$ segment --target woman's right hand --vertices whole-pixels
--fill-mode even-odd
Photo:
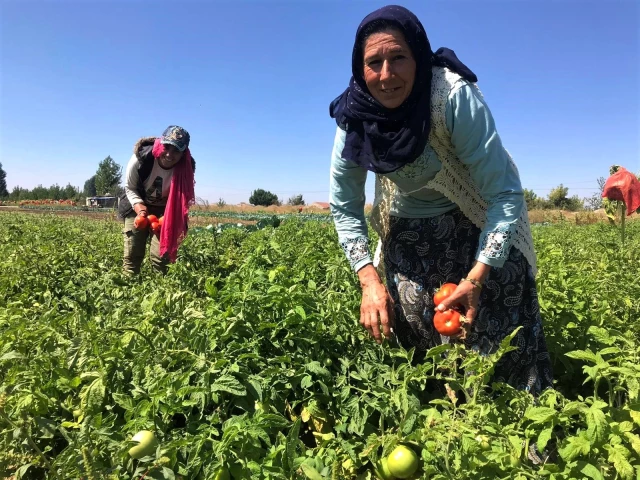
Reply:
[[[382,327],[382,332],[386,338],[390,338],[394,320],[394,315],[393,311],[394,303],[386,288],[382,283],[374,266],[370,264],[357,271],[362,289],[362,297],[360,322],[369,332],[373,336],[377,343],[382,343],[382,338],[380,330],[380,324]]]
[[[138,215],[142,215],[146,216],[148,213],[146,205],[143,203],[137,203],[133,206],[134,212]]]

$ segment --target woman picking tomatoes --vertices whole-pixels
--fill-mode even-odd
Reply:
[[[483,353],[495,352],[504,337],[522,325],[513,343],[519,348],[500,359],[493,379],[536,393],[552,385],[552,370],[542,327],[535,282],[536,261],[520,179],[516,166],[502,144],[493,117],[476,84],[478,77],[447,48],[433,52],[422,24],[413,13],[400,6],[386,6],[368,15],[357,29],[352,54],[352,77],[346,90],[330,104],[330,112],[337,124],[331,163],[330,204],[340,242],[353,269],[357,272],[363,292],[360,322],[379,342],[393,331],[404,348],[416,347],[418,355],[443,342],[460,341]],[[376,175],[376,195],[371,221],[381,240],[372,260],[364,211],[364,189],[368,171]],[[434,302],[434,292],[445,283],[455,284],[447,296]],[[461,311],[468,321],[463,340],[456,322]],[[386,288],[375,266],[378,262],[386,277]]]
[[[160,137],[143,137],[136,143],[133,154],[127,166],[124,194],[119,197],[119,216],[124,222],[124,253],[123,270],[130,274],[138,274],[146,253],[147,242],[150,237],[150,257],[152,269],[164,273],[169,263],[176,260],[177,250],[187,231],[188,213],[189,207],[195,202],[194,187],[195,162],[189,150],[190,134],[180,126],[169,126]]]

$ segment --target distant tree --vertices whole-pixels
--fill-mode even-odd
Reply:
[[[91,197],[96,196],[96,187],[95,182],[96,176],[94,175],[88,179],[84,184],[83,193],[85,197]]]
[[[32,188],[30,195],[27,196],[31,199],[38,200],[44,200],[49,198],[49,189],[40,184],[33,189]]]
[[[15,186],[9,195],[9,199],[12,201],[18,201],[27,199],[26,195],[30,192],[29,191],[18,186]]]
[[[53,184],[48,190],[48,195],[47,199],[56,200],[61,200],[63,195],[63,191],[58,184]]]
[[[63,189],[62,194],[62,198],[66,200],[76,199],[79,195],[80,192],[79,192],[77,188],[68,183],[66,187]]]
[[[287,205],[294,206],[304,206],[305,202],[302,194],[298,194],[289,198],[287,202]]]
[[[576,195],[569,198],[568,193],[569,189],[561,184],[559,186],[551,190],[548,196],[547,202],[550,208],[561,209],[572,211],[582,210],[584,207],[583,201]]]
[[[6,173],[3,168],[1,162],[0,165],[0,197],[6,197],[10,194],[7,190],[6,179]]]
[[[591,197],[585,198],[584,201],[587,209],[592,210],[597,210],[603,208],[603,201],[602,194],[604,190],[604,186],[606,182],[606,177],[599,177],[597,180],[598,187],[598,191],[594,193]]]
[[[551,190],[548,196],[548,200],[553,208],[562,209],[564,208],[568,201],[568,187],[564,187],[562,183],[559,186]]]
[[[95,187],[97,195],[115,194],[116,189],[120,184],[122,176],[122,167],[117,164],[109,155],[99,165],[95,177]]]
[[[253,205],[267,206],[274,205],[280,205],[277,195],[265,190],[261,189],[255,189],[252,193],[249,199],[249,203]]]
[[[221,197],[220,197],[216,204],[217,206],[221,208],[226,206],[227,204],[225,200]]]
[[[537,194],[532,190],[531,190],[525,188],[523,192],[524,194],[524,198],[527,206],[527,210],[532,210],[536,207],[535,203],[538,198]]]

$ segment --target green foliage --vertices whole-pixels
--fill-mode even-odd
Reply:
[[[39,185],[31,190],[19,187],[19,186],[14,187],[8,197],[8,200],[15,202],[26,200],[78,200],[80,193],[78,189],[69,183],[64,187],[55,184],[48,188],[41,185]]]
[[[576,195],[569,198],[568,195],[568,187],[565,187],[561,184],[549,193],[547,201],[550,207],[550,208],[567,210],[572,211],[577,211],[583,209],[583,201]]]
[[[277,195],[265,190],[261,189],[255,189],[252,193],[249,199],[249,203],[253,205],[267,206],[274,205],[280,205]]]
[[[85,197],[93,197],[97,195],[96,190],[96,175],[91,176],[87,181],[85,181],[83,189],[83,193]]]
[[[524,192],[524,197],[526,204],[528,210],[530,211],[538,207],[539,206],[535,203],[538,198],[537,194],[532,190],[528,189],[525,188],[523,192]]]
[[[122,167],[115,162],[109,155],[104,160],[100,162],[95,175],[95,189],[97,195],[115,195],[118,187],[121,181],[122,173]]]
[[[0,165],[0,197],[6,197],[10,194],[7,190],[6,177],[6,173],[3,168],[1,162]]]
[[[304,206],[305,202],[302,194],[298,194],[293,196],[288,199],[287,204],[287,205],[296,206]]]
[[[504,385],[488,385],[494,363],[511,349],[508,337],[497,354],[485,358],[454,344],[431,349],[422,363],[413,366],[413,354],[392,341],[377,346],[359,326],[360,290],[329,222],[304,222],[289,216],[276,228],[266,225],[261,230],[192,228],[167,276],[155,276],[146,264],[140,278],[130,279],[121,275],[122,226],[114,221],[6,213],[0,215],[0,410],[0,470],[8,476],[22,474],[35,478],[209,479],[222,468],[228,468],[233,479],[373,479],[373,465],[401,441],[416,450],[421,460],[421,479],[549,478],[635,479],[640,468],[640,323],[640,282],[640,222],[629,222],[629,249],[618,249],[617,230],[609,225],[533,227],[539,266],[540,307],[558,384],[557,390],[545,392],[538,400]],[[133,434],[142,429],[154,431],[160,443],[155,453],[138,461],[127,456]]]

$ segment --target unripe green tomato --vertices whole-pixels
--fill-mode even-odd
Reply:
[[[129,451],[130,456],[136,459],[140,459],[144,457],[152,455],[156,450],[157,444],[158,444],[154,433],[147,430],[142,430],[135,434],[131,441],[136,442],[139,444],[130,448]]]

